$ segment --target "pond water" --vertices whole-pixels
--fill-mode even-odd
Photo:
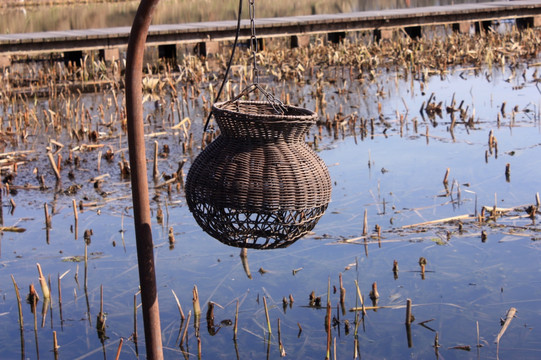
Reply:
[[[538,359],[541,351],[540,229],[537,215],[532,218],[523,209],[536,204],[541,168],[540,92],[536,81],[539,63],[512,67],[458,69],[443,75],[428,75],[421,81],[410,74],[380,70],[377,82],[359,81],[348,70],[335,69],[339,80],[325,83],[326,113],[350,115],[358,120],[333,129],[322,124],[318,153],[329,168],[333,185],[332,202],[313,232],[285,249],[258,251],[249,249],[244,264],[237,248],[228,247],[201,231],[187,208],[182,188],[169,193],[150,182],[157,276],[165,358],[196,358],[199,352],[192,316],[183,346],[178,346],[186,323],[181,321],[173,290],[187,316],[192,309],[192,288],[197,285],[203,313],[200,326],[201,358],[212,359],[280,358],[280,340],[288,358],[321,359],[326,355],[325,309],[329,281],[332,310],[332,355],[339,359],[359,357],[364,359],[399,358],[491,359],[500,358]],[[3,224],[27,229],[22,233],[4,231],[1,238],[0,277],[0,352],[3,358],[53,358],[53,331],[57,333],[60,359],[113,359],[122,338],[121,359],[145,358],[141,310],[137,310],[138,343],[134,341],[134,297],[139,305],[137,264],[129,181],[119,174],[120,153],[127,153],[126,135],[120,126],[89,123],[89,128],[99,128],[102,148],[81,150],[91,142],[53,131],[45,118],[41,127],[18,145],[5,142],[4,152],[27,150],[29,161],[21,165],[13,182],[18,194],[3,195]],[[186,159],[185,173],[198,151],[183,153],[181,144],[186,143],[181,130],[168,120],[168,97],[163,108],[152,102],[144,103],[148,121],[147,153],[152,160],[154,141],[171,146],[171,155],[158,161],[160,172],[173,173],[182,159]],[[52,306],[43,319],[41,299],[38,304],[36,319],[24,299],[31,283],[40,295],[36,262],[51,279]],[[67,160],[70,150],[81,159],[78,166],[66,164],[57,190],[44,152],[52,137],[66,145],[58,152]],[[275,91],[292,93],[291,102],[315,110],[314,85],[275,82]],[[183,113],[190,117],[196,145],[200,142],[207,91],[184,103]],[[81,94],[91,117],[98,119],[101,104],[107,115],[114,110],[114,93]],[[374,282],[378,285],[380,308],[368,310],[359,326],[355,351],[355,307],[359,305],[355,280],[367,306],[372,305],[368,295]],[[513,209],[501,216],[480,222],[475,217],[483,206]],[[15,278],[23,298],[24,331],[19,331],[17,302],[11,276]],[[494,342],[509,308],[518,310],[497,347]],[[105,332],[96,331],[101,285],[106,316]],[[451,133],[451,115],[444,109],[454,101],[465,110],[464,122],[458,114]],[[410,340],[404,323],[406,299],[412,299],[414,320],[410,328]],[[432,119],[418,109],[441,101],[443,112]],[[59,106],[37,98],[30,102],[39,111]],[[214,329],[206,323],[207,302],[214,302]],[[96,204],[79,209],[76,229],[71,201]],[[339,275],[346,291],[344,313],[339,307]],[[43,204],[47,204],[52,217],[52,227],[45,227]],[[114,161],[97,160],[110,146],[115,152]],[[23,188],[25,184],[36,186],[42,174],[49,189]],[[238,300],[238,341],[233,341],[233,325]],[[267,300],[272,334],[267,331],[263,297]],[[322,307],[310,306],[310,292],[322,298]],[[498,145],[490,152],[488,139],[491,131]],[[361,118],[375,123],[363,134]],[[103,183],[96,189],[91,179],[102,175]],[[60,309],[57,278],[61,277],[62,306]],[[368,236],[363,236],[363,218],[366,210]],[[462,222],[436,221],[462,215]],[[168,228],[172,228],[176,242],[170,246]],[[320,131],[316,126],[307,138],[310,142]],[[423,274],[418,261],[426,259],[426,269]],[[449,168],[447,190],[442,181]],[[282,298],[295,300],[284,307]],[[164,214],[162,222],[156,218],[160,209]],[[67,191],[73,185],[81,187],[72,193]],[[84,262],[85,247],[88,255],[87,269]],[[392,271],[396,259],[400,271]],[[434,350],[436,333],[440,347]],[[92,230],[85,243],[85,230]],[[378,238],[376,224],[382,229]]]
[[[57,5],[0,7],[0,13],[3,19],[0,25],[0,33],[19,33],[112,27],[123,26],[131,26],[138,4],[137,0],[136,1],[104,2]],[[393,0],[387,1],[345,0],[319,1],[310,0],[296,1],[293,5],[289,2],[280,0],[272,2],[261,1],[256,3],[258,17],[276,17],[347,12],[399,8],[408,6],[415,7],[464,3],[483,2],[481,1],[444,1],[424,0],[402,1]],[[162,0],[157,8],[153,17],[153,24],[167,24],[227,20],[235,20],[238,12],[238,1],[232,1],[227,2],[212,0],[195,1],[175,0]],[[244,13],[247,17],[248,2],[244,2]]]

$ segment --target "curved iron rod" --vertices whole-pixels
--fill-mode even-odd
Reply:
[[[126,69],[126,102],[129,154],[131,171],[132,194],[138,261],[145,339],[147,359],[152,360],[163,360],[163,355],[159,309],[155,270],[148,189],[148,185],[144,135],[142,99],[142,70],[144,50],[148,31],[154,10],[160,0],[141,0],[133,22],[128,43]]]

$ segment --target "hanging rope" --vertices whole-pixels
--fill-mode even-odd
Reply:
[[[283,103],[272,94],[268,92],[259,85],[259,71],[257,63],[258,41],[255,26],[255,0],[249,0],[250,30],[251,28],[250,44],[250,48],[252,59],[252,79],[253,83],[241,91],[240,94],[230,101],[235,101],[243,97],[248,97],[249,94],[257,89],[264,96],[268,103],[270,103],[276,114],[284,114],[286,107]]]
[[[251,32],[250,43],[250,47],[252,58],[252,66],[253,84],[259,84],[259,74],[257,66],[257,59],[258,43],[256,35],[255,26],[255,9],[254,0],[249,0],[249,6],[250,24]]]
[[[286,105],[272,94],[268,92],[259,85],[259,70],[257,64],[258,41],[255,26],[255,0],[249,0],[250,32],[250,46],[252,66],[252,79],[253,83],[241,91],[237,96],[227,102],[236,101],[243,97],[248,97],[249,94],[257,90],[264,96],[266,100],[273,108],[276,114],[284,114],[286,110]],[[228,77],[236,49],[241,27],[242,3],[243,0],[239,0],[239,5],[237,27],[232,51],[223,80],[215,100],[218,100],[222,92]],[[213,112],[210,112],[206,120],[203,132],[206,132]]]
[[[242,4],[243,0],[239,0],[238,19],[236,32],[233,46],[231,54],[222,83],[216,97],[216,101],[220,97],[228,77],[237,46],[238,39],[240,31],[241,18],[242,12]],[[206,132],[213,112],[209,112],[209,114],[206,120],[203,132]],[[249,0],[252,2],[254,0]]]

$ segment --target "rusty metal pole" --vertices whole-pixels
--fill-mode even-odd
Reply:
[[[142,105],[142,70],[144,50],[148,31],[154,10],[160,0],[141,0],[131,30],[128,44],[125,82],[126,80],[126,102],[129,154],[130,160],[133,208],[137,248],[145,338],[147,359],[152,360],[163,360],[163,355],[159,309],[155,270],[148,189],[147,170],[144,137],[143,110]]]

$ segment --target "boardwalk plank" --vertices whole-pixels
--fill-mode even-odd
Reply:
[[[463,21],[476,21],[541,16],[541,0],[521,0],[517,1],[502,1],[487,3],[475,3],[439,6],[334,14],[308,15],[287,17],[256,19],[256,34],[261,37],[310,34],[346,31],[357,31],[425,25],[448,24]],[[24,54],[35,52],[44,52],[85,50],[127,46],[130,27],[115,27],[113,28],[43,32],[20,34],[0,34],[0,55]],[[191,43],[208,40],[231,40],[235,36],[237,20],[195,23],[151,25],[147,39],[148,45],[155,45],[177,43]],[[247,39],[250,35],[250,22],[246,19],[241,22],[241,39]]]

